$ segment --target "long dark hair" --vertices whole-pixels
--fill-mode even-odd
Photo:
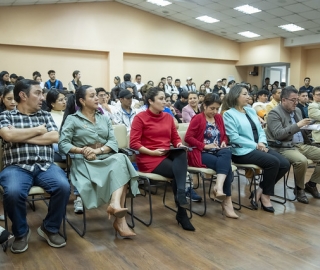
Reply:
[[[11,92],[13,92],[14,86],[15,85],[7,85],[9,86],[5,86],[4,89],[2,96],[2,98],[0,104],[0,112],[2,112],[6,110],[7,110],[7,109],[3,101],[6,95],[10,93]]]
[[[221,105],[221,100],[219,96],[220,95],[218,95],[214,93],[210,93],[206,94],[202,103],[200,109],[203,113],[204,109],[204,104],[207,107],[213,104],[214,103],[219,103],[217,104]]]
[[[68,115],[73,114],[77,111],[77,110],[76,106],[80,108],[81,110],[82,106],[82,105],[80,101],[80,98],[85,99],[86,92],[88,88],[93,87],[89,85],[83,85],[76,90],[75,94],[72,95],[68,97],[66,108],[64,112],[63,120],[62,121],[60,130],[61,130]]]

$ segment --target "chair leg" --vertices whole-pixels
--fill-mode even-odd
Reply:
[[[136,215],[134,213],[133,207],[134,199],[132,196],[131,200],[131,208],[130,212],[128,212],[131,217],[132,222],[132,226],[134,226],[134,222],[133,218],[134,218],[143,224],[148,227],[149,226],[152,224],[153,217],[152,206],[152,201],[150,188],[151,188],[150,182],[148,178],[144,177],[140,177],[140,180],[144,181],[144,182],[146,185],[144,190],[145,192],[145,194],[141,196],[146,196],[147,193],[148,195],[149,207],[149,211],[150,217],[148,221],[145,221],[140,218]]]
[[[73,223],[67,218],[67,214],[65,217],[65,221],[67,221],[70,226],[79,234],[79,236],[83,237],[85,235],[86,231],[86,211],[84,206],[83,208],[83,227],[81,231],[74,223]]]
[[[288,176],[288,174],[286,174],[283,178],[283,197],[279,195],[274,194],[276,195],[272,196],[277,198],[284,199],[282,200],[271,199],[271,201],[284,205],[285,204],[287,200],[286,187],[286,179]]]

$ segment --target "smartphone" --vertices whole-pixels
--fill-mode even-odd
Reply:
[[[312,119],[309,125],[313,125],[317,120],[313,119]]]

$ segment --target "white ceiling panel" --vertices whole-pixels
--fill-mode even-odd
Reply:
[[[80,2],[94,2],[113,1],[134,7],[167,19],[177,21],[192,27],[239,42],[247,42],[253,40],[260,40],[269,38],[280,37],[289,38],[310,35],[320,35],[320,0],[168,0],[173,3],[165,7],[160,7],[142,0],[0,0],[0,6],[22,5],[75,3],[75,5]],[[236,7],[247,4],[262,10],[262,12],[249,15],[244,14],[233,9]],[[278,25],[293,23],[305,28],[305,30],[292,33],[279,28]],[[195,19],[197,16],[208,15],[221,21],[217,23],[208,24]],[[254,39],[246,38],[236,34],[242,31],[252,31],[262,36]]]

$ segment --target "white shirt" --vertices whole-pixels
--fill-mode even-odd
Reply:
[[[170,96],[175,93],[175,94],[179,94],[179,92],[175,85],[170,84],[172,85],[170,85],[166,84],[165,87],[165,92],[169,94]]]

